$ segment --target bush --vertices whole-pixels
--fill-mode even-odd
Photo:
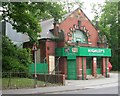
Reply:
[[[10,71],[8,72],[17,71],[28,73],[29,69],[29,64],[33,63],[32,62],[31,56],[30,55],[30,51],[32,50],[28,49],[25,49],[19,48],[11,42],[11,41],[8,37],[2,36],[2,41],[3,39],[2,46],[2,70],[3,72],[7,72]]]

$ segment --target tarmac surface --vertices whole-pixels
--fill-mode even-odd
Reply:
[[[2,94],[44,94],[58,92],[70,91],[77,90],[84,90],[90,88],[100,88],[111,87],[118,86],[118,82],[120,82],[118,79],[118,73],[110,73],[110,77],[108,78],[103,77],[94,79],[86,80],[66,80],[65,82],[65,86],[61,86],[47,87],[42,87],[30,89],[16,89],[2,90]]]

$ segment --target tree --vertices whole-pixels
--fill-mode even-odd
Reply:
[[[85,3],[80,0],[62,0],[59,2],[63,5],[63,9],[67,11],[68,13],[74,10],[74,6],[77,6],[82,9],[83,7],[83,3]]]
[[[13,2],[4,2],[3,4],[2,2],[3,11],[2,9],[3,15],[2,13],[3,20],[10,23],[13,27],[15,29],[19,32],[26,34],[30,37],[30,41],[33,43],[37,42],[37,38],[39,37],[39,33],[41,32],[40,22],[47,19],[52,18],[54,18],[55,22],[57,22],[65,12],[63,10],[60,4],[56,3],[48,2]],[[3,36],[2,49],[2,65],[3,71],[20,71],[24,72],[28,71],[29,65],[29,64],[33,63],[31,61],[30,50],[28,49],[21,49],[19,48],[11,42],[9,38]]]
[[[58,21],[65,12],[63,10],[61,5],[57,3],[47,2],[18,2],[20,3],[16,2],[7,2],[2,3],[2,6],[4,10],[3,11],[3,20],[9,22],[13,27],[13,28],[17,30],[17,32],[20,32],[26,34],[31,38],[29,39],[33,42],[36,42],[38,37],[39,37],[39,34],[41,31],[42,30],[40,26],[40,21],[50,18],[54,17],[53,18],[56,20],[54,21]]]
[[[120,60],[120,6],[118,6],[118,50],[117,48],[118,56],[118,60]],[[120,64],[117,65],[119,65],[118,68],[120,71]],[[118,5],[120,5],[120,2],[118,2]]]
[[[98,22],[99,26],[98,26],[102,35],[106,35],[106,38],[107,36],[109,46],[112,50],[112,56],[110,60],[112,64],[113,68],[113,70],[117,70],[118,66],[118,61],[117,63],[118,59],[118,55],[116,50],[118,49],[118,39],[119,37],[120,38],[119,36],[118,38],[118,4],[117,2],[110,2],[106,1],[104,5],[102,6],[102,10],[100,14],[100,18],[98,15],[99,23]]]
[[[3,72],[10,71],[19,71],[27,73],[29,70],[29,64],[33,63],[32,62],[30,54],[30,49],[23,49],[19,48],[11,42],[11,41],[8,37],[4,36],[2,36],[2,70]]]
[[[96,21],[99,21],[99,18],[101,14],[102,9],[102,5],[98,3],[93,3],[91,4],[92,8],[92,11],[91,11],[94,15],[94,20],[92,20],[92,22],[95,26],[96,25]],[[97,25],[96,27],[98,27]]]

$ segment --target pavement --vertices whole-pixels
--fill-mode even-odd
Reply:
[[[77,90],[83,90],[91,88],[100,88],[105,87],[118,86],[118,73],[110,73],[110,77],[109,78],[105,78],[105,77],[87,80],[66,80],[65,82],[65,86],[60,86],[48,87],[44,87],[29,89],[14,89],[6,90],[2,90],[2,94],[44,94],[58,92],[70,91]]]

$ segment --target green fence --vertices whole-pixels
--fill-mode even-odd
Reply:
[[[46,63],[40,63],[36,64],[36,73],[48,73],[48,64]],[[34,73],[35,72],[34,69],[34,64],[31,64],[29,68],[30,72],[30,73]]]

